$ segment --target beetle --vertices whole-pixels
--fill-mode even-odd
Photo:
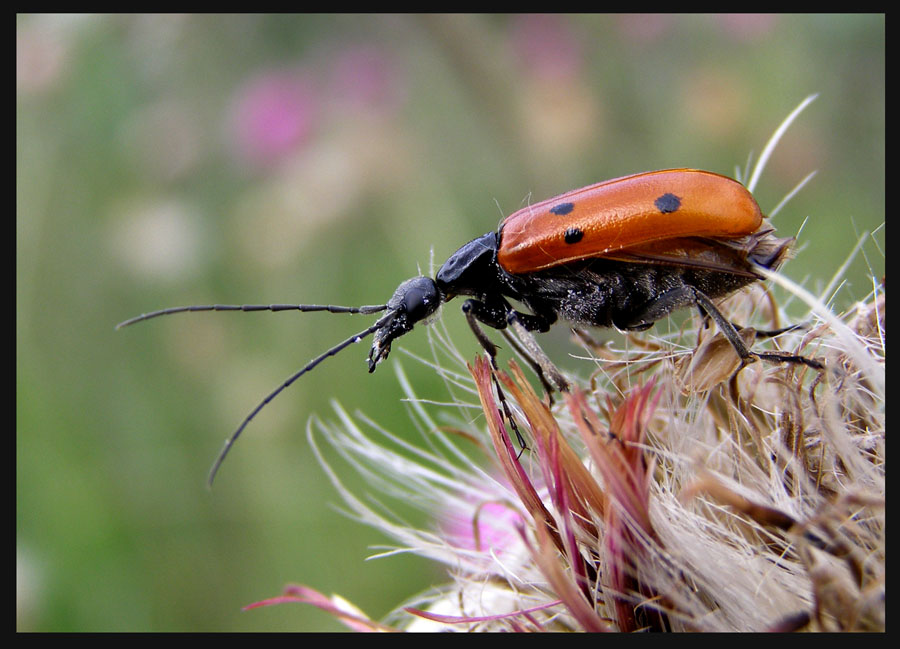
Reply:
[[[745,364],[758,358],[778,362],[797,362],[822,370],[820,362],[789,354],[752,352],[712,301],[763,278],[759,268],[776,270],[785,259],[795,239],[776,237],[750,192],[736,180],[715,173],[693,169],[670,169],[631,175],[594,184],[522,208],[504,219],[499,228],[465,243],[444,262],[434,277],[418,276],[401,283],[386,304],[354,307],[327,305],[202,305],[170,308],[144,314],[118,324],[118,328],[155,317],[189,311],[321,311],[368,314],[383,313],[374,324],[321,354],[286,380],[251,411],[227,442],[209,474],[210,484],[233,443],[259,411],[278,394],[325,359],[373,334],[367,365],[370,373],[389,355],[393,341],[436,317],[441,306],[455,297],[466,297],[461,308],[474,334],[493,362],[498,349],[479,325],[499,330],[528,359],[547,389],[567,390],[568,384],[535,342],[532,332],[546,332],[560,318],[576,326],[611,327],[625,331],[642,331],[677,309],[692,306],[713,319]],[[519,341],[507,334],[507,327],[519,333]],[[517,309],[511,302],[523,304],[529,312]]]

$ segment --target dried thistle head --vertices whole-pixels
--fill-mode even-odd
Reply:
[[[430,526],[414,528],[363,502],[346,489],[335,471],[318,456],[352,514],[396,540],[396,551],[413,552],[447,566],[447,581],[405,603],[384,621],[374,622],[342,600],[296,586],[276,601],[304,601],[325,608],[355,628],[495,630],[682,631],[883,630],[885,625],[884,426],[884,293],[878,291],[847,318],[825,317],[815,326],[782,334],[768,344],[825,360],[826,373],[793,364],[752,363],[738,372],[735,352],[701,321],[668,337],[629,336],[627,348],[615,350],[576,338],[596,361],[597,372],[548,404],[513,362],[507,371],[497,371],[481,358],[462,371],[459,352],[436,332],[434,369],[444,377],[455,403],[439,407],[417,398],[405,375],[400,374],[423,443],[413,447],[361,417],[362,424],[400,449],[396,450],[364,432],[356,420],[337,407],[339,424],[311,426],[309,438],[316,450],[317,432],[365,474],[371,487],[438,515]],[[761,288],[738,293],[721,306],[730,318],[778,328],[780,313]]]

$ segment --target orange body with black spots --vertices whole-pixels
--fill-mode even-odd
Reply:
[[[501,227],[497,260],[501,267],[511,274],[528,273],[588,258],[608,256],[618,251],[659,241],[685,237],[732,239],[752,234],[761,227],[763,216],[751,194],[738,181],[713,173],[689,169],[674,169],[637,174],[606,181],[572,191],[521,209],[505,219]]]

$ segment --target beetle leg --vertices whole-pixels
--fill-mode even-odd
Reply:
[[[724,316],[707,296],[697,289],[690,287],[685,287],[689,292],[693,294],[693,300],[695,304],[704,316],[711,317],[716,323],[719,329],[728,340],[742,360],[744,365],[755,360],[756,354],[752,353],[741,338],[734,324],[727,320]]]
[[[504,301],[497,301],[491,303],[470,299],[463,304],[463,310],[472,329],[482,346],[489,354],[493,360],[496,355],[497,348],[477,323],[478,321],[491,327],[502,331],[504,336],[519,355],[526,360],[535,372],[548,394],[553,392],[554,385],[557,391],[568,391],[568,382],[541,349],[531,331],[547,332],[556,318],[538,314],[527,314],[517,311]],[[507,333],[506,329],[509,324],[516,332],[518,340]]]
[[[493,328],[500,329],[506,327],[506,318],[505,313],[489,307],[486,303],[472,299],[467,299],[462,306],[462,310],[470,327],[480,344],[491,359],[492,364],[496,367],[494,361],[498,348],[490,339],[479,325],[479,321]]]
[[[568,382],[542,349],[526,324],[521,321],[522,314],[514,310],[509,312],[507,320],[517,335],[524,349],[523,357],[532,365],[542,382],[545,388],[549,388],[546,377],[550,378],[558,391],[565,392],[569,390]],[[531,316],[535,319],[539,316]]]
[[[539,379],[544,390],[547,395],[551,395],[555,388],[547,379],[545,374],[541,366],[520,341],[506,329],[500,331],[504,337],[517,354],[528,363],[532,370]]]
[[[792,331],[808,329],[809,325],[806,323],[800,323],[772,330],[755,330],[755,335],[756,339],[775,337],[781,334]],[[735,323],[731,323],[733,327],[738,330],[745,328]]]
[[[745,365],[756,358],[778,363],[786,362],[802,364],[822,372],[825,368],[821,362],[798,355],[791,354],[786,352],[753,352],[749,350],[738,334],[733,324],[727,320],[707,296],[696,288],[688,287],[694,296],[695,304],[704,312],[715,320],[718,327],[738,353]]]
[[[612,318],[614,326],[618,329],[632,331],[642,331],[647,329],[657,321],[668,315],[673,311],[682,307],[692,305],[698,305],[698,301],[692,288],[686,284],[660,294],[653,300],[643,305],[640,309],[624,314],[614,314]],[[726,324],[730,324],[723,317],[722,319]]]
[[[506,319],[507,323],[512,325],[513,317],[527,332],[537,331],[543,333],[549,331],[550,327],[557,319],[554,313],[549,316],[541,314],[527,314],[511,309],[507,312]]]
[[[496,318],[498,311],[492,308],[485,303],[470,298],[463,303],[462,308],[467,321],[477,340],[488,355],[492,367],[495,372],[499,371],[496,361],[498,348],[490,339],[478,323],[479,320],[492,327],[502,330],[506,325],[505,313],[502,319]],[[521,451],[528,448],[526,443],[514,420],[503,391],[494,373],[492,373],[493,381],[503,413],[516,435]],[[503,326],[494,326],[498,322]]]
[[[527,362],[538,377],[547,394],[551,395],[554,390],[561,392],[569,390],[569,384],[542,349],[531,332],[547,332],[552,324],[557,320],[556,314],[549,310],[545,313],[535,310],[533,314],[528,314],[518,311],[507,305],[506,324],[515,330],[516,336],[512,336],[504,329],[503,334],[520,356]]]
[[[718,309],[708,296],[698,289],[689,285],[684,285],[663,294],[649,304],[641,311],[634,315],[624,324],[616,323],[617,327],[631,330],[645,328],[651,323],[667,315],[676,308],[690,304],[695,305],[703,315],[711,317],[742,360],[744,365],[758,358],[772,362],[787,362],[803,364],[817,370],[823,370],[824,366],[820,362],[797,355],[773,352],[752,352],[740,337],[736,327]],[[768,334],[775,334],[792,329],[792,326],[776,332],[763,332],[757,337],[764,337]]]
[[[710,317],[715,321],[719,329],[728,340],[745,364],[752,361],[755,356],[749,349],[740,337],[734,325],[724,316],[704,293],[689,285],[685,284],[662,294],[645,306],[641,311],[631,315],[629,322],[623,324],[616,322],[617,327],[630,330],[645,328],[677,308],[691,304],[695,305],[700,311],[702,315]]]
[[[471,320],[473,318],[495,329],[502,329],[506,327],[507,323],[507,313],[510,308],[508,304],[494,302],[490,303],[473,299],[468,299],[462,304],[462,309],[467,318]]]
[[[547,315],[542,313],[528,314],[515,310],[509,303],[502,299],[496,299],[489,302],[472,299],[468,299],[463,303],[462,308],[467,317],[471,316],[482,323],[499,330],[505,329],[510,322],[513,314],[519,323],[528,331],[538,331],[543,333],[549,331],[550,327],[557,319],[555,313],[551,312]]]

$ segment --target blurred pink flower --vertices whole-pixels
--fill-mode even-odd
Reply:
[[[583,49],[577,34],[572,30],[568,21],[561,16],[542,14],[526,14],[513,17],[511,25],[511,40],[515,54],[521,66],[532,74],[545,77],[565,77],[576,76],[580,71],[584,62]]]
[[[242,160],[252,165],[267,165],[276,163],[295,150],[307,139],[314,125],[318,107],[315,89],[309,79],[301,72],[287,70],[283,71],[267,71],[249,80],[236,94],[234,101],[232,124],[237,153]]]
[[[390,109],[397,104],[401,94],[398,71],[394,60],[380,48],[374,45],[364,44],[348,48],[336,55],[330,73],[330,94],[336,101],[354,108],[373,109]]]

